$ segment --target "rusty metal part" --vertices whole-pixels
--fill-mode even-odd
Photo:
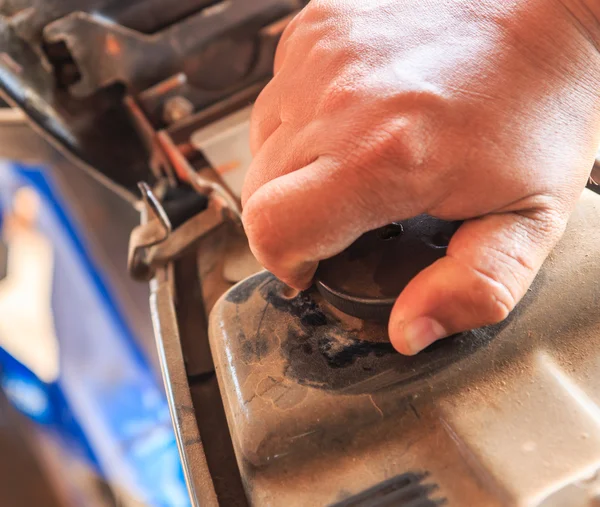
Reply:
[[[220,183],[203,178],[198,172],[194,170],[180,150],[176,147],[168,133],[164,131],[157,132],[157,140],[159,145],[177,174],[185,175],[185,178],[198,193],[206,196],[215,206],[218,211],[222,213],[224,217],[231,220],[241,227],[241,207],[226,189]]]
[[[187,66],[194,66],[193,56],[198,53],[210,42],[220,38],[244,25],[254,24],[260,26],[300,8],[298,0],[226,0],[192,15],[162,31],[149,35],[131,30],[95,15],[81,12],[74,12],[47,25],[44,29],[44,38],[50,42],[65,42],[81,73],[81,79],[70,87],[71,92],[78,96],[87,96],[106,86],[119,82],[126,83],[129,90],[136,94],[162,80],[168,78]],[[248,66],[252,65],[253,54],[249,54]],[[148,61],[148,55],[152,55],[152,65]],[[249,69],[243,68],[245,74]]]
[[[600,295],[600,229],[600,196],[585,191],[563,237],[546,262],[528,294],[504,324],[445,339],[413,358],[396,355],[387,341],[384,326],[346,316],[326,304],[316,291],[299,294],[288,290],[268,274],[259,274],[235,286],[215,305],[210,318],[210,343],[233,440],[249,500],[256,505],[323,505],[335,503],[406,472],[427,472],[449,505],[522,506],[575,505],[582,496],[595,498],[593,476],[600,468],[600,364],[597,359],[600,346],[600,314],[596,311]]]
[[[334,257],[321,262],[315,277],[317,289],[326,300],[344,313],[366,320],[387,321],[396,298],[411,279],[423,269],[445,255],[448,244],[459,223],[448,222],[425,215],[392,224],[365,234],[343,252]]]
[[[149,168],[156,179],[156,181],[167,180],[171,186],[176,186],[176,178],[174,171],[165,154],[158,144],[156,136],[156,131],[137,102],[132,96],[128,95],[123,100],[126,109],[142,142],[146,148],[146,150],[149,155]]]
[[[147,185],[141,186],[144,203],[141,225],[134,229],[131,236],[128,268],[133,277],[140,280],[149,280],[153,275],[155,266],[163,264],[176,258],[191,248],[206,234],[225,220],[232,222],[242,231],[240,203],[223,184],[221,178],[209,169],[198,171],[193,167],[165,129],[156,132],[135,100],[128,96],[126,104],[150,153],[154,173],[160,181],[168,182],[172,193],[182,186],[176,182],[175,174],[181,182],[188,182],[198,195],[206,199],[206,203],[195,217],[190,217],[172,227],[167,214],[159,201],[152,193]],[[157,227],[168,223],[168,232],[157,239]],[[181,198],[176,198],[177,206],[183,202]],[[209,177],[204,176],[208,170]]]
[[[218,226],[223,223],[223,217],[213,208],[209,208],[190,219],[174,231],[168,240],[156,245],[157,246],[148,253],[148,260],[150,265],[161,264],[174,259],[193,248],[200,238]]]

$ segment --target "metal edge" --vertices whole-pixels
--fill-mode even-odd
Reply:
[[[98,171],[69,150],[66,146],[48,132],[24,111],[20,109],[17,103],[7,90],[0,85],[0,98],[12,107],[5,109],[17,109],[22,111],[23,117],[17,118],[16,116],[9,121],[12,123],[17,124],[22,122],[26,124],[38,135],[67,160],[85,171],[107,188],[114,192],[126,201],[135,206],[139,200],[134,194],[125,188],[120,186]]]
[[[218,506],[218,500],[209,469],[197,424],[185,368],[174,303],[174,297],[172,281],[172,264],[159,268],[151,284],[150,302],[153,326],[155,333],[160,366],[185,479],[191,502],[193,507],[205,507]]]

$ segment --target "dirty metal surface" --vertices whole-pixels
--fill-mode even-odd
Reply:
[[[474,331],[440,342],[413,358],[396,355],[386,341],[384,326],[349,317],[332,307],[314,290],[299,294],[288,290],[269,274],[263,272],[235,286],[216,303],[209,322],[211,347],[228,421],[247,494],[254,505],[332,505],[403,473],[428,473],[449,505],[544,505],[590,505],[597,491],[593,477],[600,468],[600,316],[597,311],[600,298],[600,196],[585,190],[563,238],[545,264],[528,294],[507,321],[497,326]]]
[[[221,505],[245,507],[247,502],[229,433],[208,342],[207,313],[218,297],[233,284],[224,278],[224,265],[231,252],[235,252],[237,260],[243,247],[240,243],[239,230],[231,223],[221,222],[198,239],[198,250],[189,250],[170,262],[158,265],[151,283],[151,306],[161,367],[185,476],[193,504],[202,506]]]
[[[251,36],[249,43],[245,45],[236,40],[227,40],[224,36],[237,29],[236,37],[254,35],[256,29],[301,7],[299,0],[229,0],[204,9],[161,31],[149,35],[126,28],[102,17],[82,12],[74,12],[47,25],[44,30],[44,38],[51,43],[65,42],[82,77],[70,86],[71,93],[78,96],[87,96],[115,82],[125,83],[131,92],[138,93],[163,80],[185,70],[207,88],[219,89],[226,85],[235,83],[249,73],[254,65],[255,50]],[[208,43],[221,39],[220,44],[230,44],[221,54],[231,55],[233,59],[228,67],[221,72],[221,82],[211,83],[202,83],[203,76],[190,71],[201,68],[207,70],[205,59],[211,56],[202,54]],[[239,31],[242,27],[246,30],[245,34]],[[213,52],[218,50],[218,46],[213,46]],[[148,54],[153,56],[150,64]]]
[[[208,341],[207,314],[221,294],[231,287],[233,280],[225,278],[228,259],[234,258],[238,271],[234,275],[244,275],[255,265],[246,261],[246,270],[239,271],[247,257],[243,252],[249,248],[240,236],[240,231],[231,223],[223,222],[199,239],[198,252],[191,251],[165,266],[158,266],[152,285],[151,305],[162,371],[164,378],[186,478],[195,505],[209,505],[246,506],[247,502],[229,433],[222,401],[216,379]]]
[[[413,473],[404,473],[383,482],[367,490],[343,500],[329,507],[384,507],[388,506],[401,507],[436,507],[445,503],[444,498],[435,498],[437,485],[428,482],[428,475],[424,473],[417,474]]]

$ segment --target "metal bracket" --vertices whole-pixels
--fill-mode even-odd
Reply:
[[[169,219],[161,204],[146,182],[142,182],[138,184],[142,197],[141,224],[133,229],[130,238],[128,256],[128,270],[133,278],[141,280],[149,280],[152,276],[146,259],[147,249],[166,240],[172,231],[172,227]]]
[[[170,261],[178,257],[195,245],[197,241],[224,221],[224,215],[216,206],[209,204],[208,208],[189,219],[180,226],[174,229],[162,205],[159,200],[147,184],[142,182],[139,186],[142,196],[142,203],[141,224],[133,229],[130,238],[128,260],[128,269],[131,276],[135,279],[142,281],[148,281],[153,277],[157,267],[166,265]]]

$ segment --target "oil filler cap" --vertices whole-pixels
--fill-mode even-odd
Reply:
[[[412,278],[426,267],[445,255],[450,239],[461,223],[444,221],[427,215],[421,215],[408,220],[393,223],[365,234],[344,251],[336,256],[321,262],[316,274],[315,281],[317,289],[326,301],[344,313],[365,320],[386,322],[397,297]]]

